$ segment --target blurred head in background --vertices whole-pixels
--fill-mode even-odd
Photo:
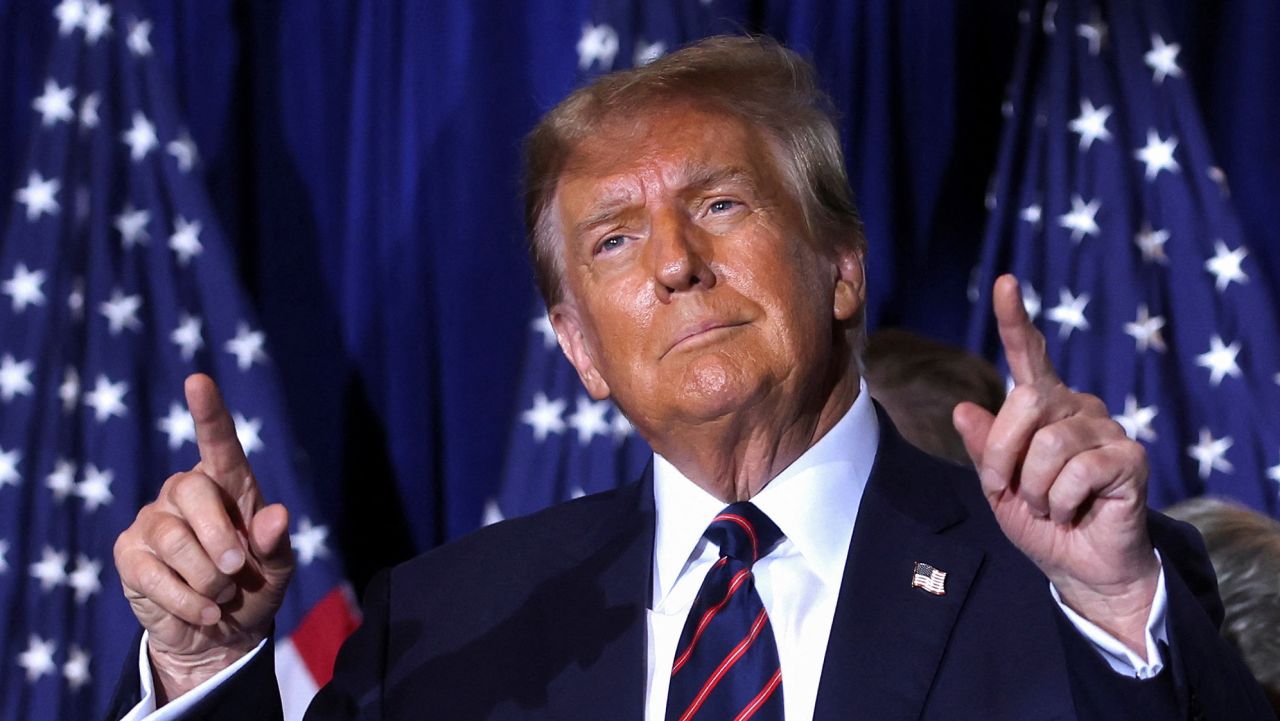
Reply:
[[[1280,716],[1280,522],[1230,502],[1214,498],[1196,498],[1181,502],[1165,510],[1169,516],[1194,524],[1203,536],[1216,574],[1225,611],[1223,635],[1237,646],[1247,664],[1262,685]]]
[[[1005,383],[993,366],[977,355],[903,330],[887,329],[872,334],[868,341],[865,359],[865,377],[871,394],[886,410],[901,434],[910,442],[928,453],[964,465],[971,463],[963,443],[952,422],[952,411],[960,401],[972,401],[995,414],[1005,399]]]

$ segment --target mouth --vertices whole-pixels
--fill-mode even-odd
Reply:
[[[694,348],[706,343],[714,342],[727,333],[731,332],[735,329],[746,325],[746,321],[703,321],[686,327],[677,334],[676,339],[660,357],[664,357],[675,350],[686,350]]]

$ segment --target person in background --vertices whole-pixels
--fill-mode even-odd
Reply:
[[[865,356],[865,377],[871,396],[882,405],[904,438],[925,452],[964,465],[971,464],[970,456],[952,421],[952,411],[961,402],[972,402],[995,415],[1005,400],[1005,383],[993,365],[975,354],[901,329],[881,329],[869,336]]]
[[[1183,501],[1165,510],[1166,514],[1192,524],[1201,532],[1217,577],[1219,591],[1226,610],[1222,632],[1240,651],[1245,661],[1263,687],[1280,718],[1280,522],[1231,502],[1211,497],[1201,497]]]

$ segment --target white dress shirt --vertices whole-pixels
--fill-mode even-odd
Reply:
[[[879,425],[864,382],[851,409],[815,444],[750,500],[782,530],[784,539],[753,567],[756,588],[770,617],[783,672],[784,716],[790,721],[812,720],[821,673],[856,516],[878,446]],[[718,557],[718,547],[701,537],[713,517],[727,505],[692,483],[660,455],[654,457],[654,489],[657,513],[653,567],[652,610],[647,611],[646,721],[664,721],[669,679],[677,646],[688,612],[706,573]],[[1095,646],[1116,672],[1140,678],[1153,677],[1163,666],[1155,640],[1166,640],[1164,575],[1162,569],[1147,630],[1148,658],[1140,657],[1115,638],[1062,604],[1055,588],[1049,589],[1070,620]],[[145,633],[138,658],[142,700],[125,717],[125,721],[165,721],[182,718],[183,713],[260,653],[265,642],[209,680],[157,711]]]
[[[852,408],[815,444],[750,500],[776,523],[786,538],[754,565],[755,586],[770,617],[782,668],[784,713],[788,721],[811,721],[856,516],[878,445],[880,427],[864,381]],[[645,721],[664,721],[670,674],[683,625],[706,573],[719,556],[718,547],[701,535],[714,517],[726,504],[695,485],[662,457],[654,456],[654,490],[657,514],[653,574],[652,610],[647,613],[648,652]],[[1116,672],[1145,679],[1159,673],[1162,663],[1155,640],[1165,640],[1165,599],[1163,570],[1147,628],[1147,658],[1140,657],[1116,639],[1066,606],[1050,583],[1051,593],[1078,630],[1093,643]]]

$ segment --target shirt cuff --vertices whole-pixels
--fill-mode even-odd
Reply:
[[[1168,642],[1166,622],[1167,595],[1165,585],[1165,576],[1162,563],[1157,585],[1146,627],[1146,659],[1140,656],[1109,633],[1077,613],[1063,602],[1057,589],[1050,582],[1050,592],[1056,602],[1078,631],[1086,637],[1116,673],[1142,680],[1153,678],[1163,669],[1163,660],[1160,647]],[[1160,553],[1155,551],[1157,559],[1160,562]]]
[[[138,666],[140,687],[142,698],[120,721],[173,721],[181,717],[260,653],[267,641],[265,637],[254,649],[191,690],[158,709],[153,677],[147,649],[148,633],[144,631],[140,645]]]

